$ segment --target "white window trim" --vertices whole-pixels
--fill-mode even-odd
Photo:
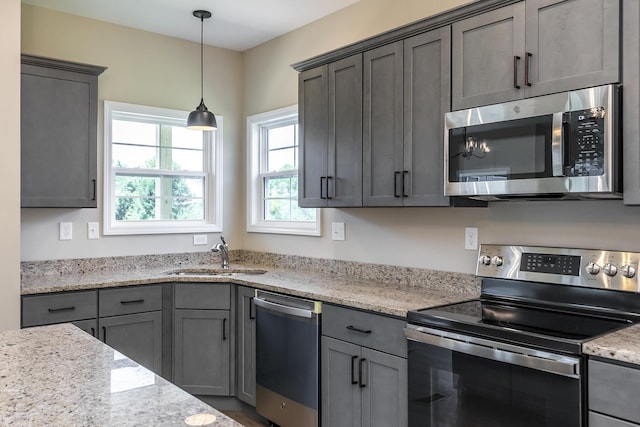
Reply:
[[[263,197],[264,191],[260,176],[261,155],[262,151],[260,146],[261,140],[260,133],[263,126],[297,118],[298,114],[298,106],[294,105],[267,112],[253,115],[247,117],[247,232],[282,234],[314,236],[321,236],[321,209],[316,209],[316,222],[278,221],[265,221],[263,214]]]
[[[163,221],[141,221],[121,222],[115,221],[115,207],[112,201],[115,197],[115,174],[112,167],[111,146],[111,117],[113,111],[124,111],[130,113],[165,117],[186,123],[189,112],[184,111],[110,101],[104,100],[104,168],[103,179],[104,183],[103,200],[103,235],[165,234],[203,232],[222,232],[223,208],[222,204],[223,174],[223,116],[216,115],[218,130],[214,133],[205,133],[204,157],[209,163],[210,178],[207,182],[205,192],[207,199],[205,206],[205,220]]]

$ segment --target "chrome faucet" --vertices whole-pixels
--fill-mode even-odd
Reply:
[[[211,249],[214,252],[220,252],[221,256],[221,267],[226,270],[230,268],[229,265],[229,247],[225,240],[221,234],[220,238],[221,242],[214,245]]]

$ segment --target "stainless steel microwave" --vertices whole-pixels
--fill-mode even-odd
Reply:
[[[620,135],[619,131],[621,86],[607,85],[446,113],[445,118],[445,184],[444,195],[449,196],[461,196],[483,200],[496,200],[512,198],[621,198]]]

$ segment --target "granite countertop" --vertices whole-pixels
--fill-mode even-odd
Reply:
[[[202,282],[213,283],[228,282],[320,301],[344,305],[405,318],[408,311],[466,300],[478,297],[479,289],[474,279],[470,280],[468,275],[440,272],[424,273],[428,276],[420,286],[394,281],[375,281],[347,275],[318,272],[301,269],[277,268],[259,265],[232,263],[232,269],[237,272],[219,276],[181,276],[169,273],[177,268],[161,267],[138,269],[123,268],[119,270],[49,275],[27,275],[22,277],[22,295],[29,295],[54,292],[89,289],[99,289],[111,287],[170,282]],[[193,265],[181,264],[179,269],[203,269],[202,265]],[[267,270],[265,274],[249,274],[253,269]],[[242,270],[249,270],[246,274]]]
[[[4,360],[0,367],[0,419],[3,425],[30,426],[117,426],[140,425],[186,426],[188,417],[208,418],[209,423],[191,424],[224,427],[235,427],[241,425],[172,384],[144,368],[69,323],[10,331],[0,332],[0,351]]]
[[[636,324],[584,343],[582,347],[585,354],[596,356],[633,364],[640,365],[640,324]]]

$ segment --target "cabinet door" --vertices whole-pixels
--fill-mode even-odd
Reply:
[[[362,389],[362,425],[374,427],[404,427],[408,426],[407,369],[407,363],[406,359],[362,347],[361,361],[365,362],[367,381]]]
[[[327,118],[328,110],[328,97],[327,66],[325,65],[300,73],[299,78],[299,136],[300,140],[299,151],[299,163],[298,202],[300,207],[324,207],[327,203],[326,194],[327,184],[328,122]]]
[[[361,427],[361,391],[358,380],[359,359],[361,351],[360,346],[331,338],[322,335],[321,342],[321,389],[322,427]]]
[[[22,55],[21,95],[21,207],[96,207],[97,153],[97,76],[105,68],[89,66]]]
[[[151,312],[109,317],[98,318],[99,332],[99,339],[119,352],[157,374],[161,375],[162,365],[162,311]]]
[[[403,185],[408,196],[403,201],[404,206],[450,206],[449,198],[443,196],[444,187],[443,146],[443,131],[444,115],[450,107],[450,27],[439,29],[404,40],[404,164]]]
[[[526,53],[530,53],[528,74],[531,85],[525,88],[527,97],[619,82],[619,63],[620,13],[619,0],[526,0]]]
[[[328,116],[329,124],[328,157],[328,174],[327,178],[328,194],[328,206],[337,207],[357,207],[362,205],[362,55],[359,54],[328,64],[329,105]]]
[[[97,324],[97,319],[93,319],[89,320],[85,320],[72,322],[73,324],[79,328],[92,336],[97,338],[98,336],[97,331],[98,333]]]
[[[524,27],[525,11],[524,2],[508,6],[454,23],[452,27],[452,109],[456,110],[507,101],[524,97],[524,71],[525,31]]]
[[[238,344],[237,382],[238,398],[243,401],[255,407],[256,371],[256,339],[255,308],[253,305],[254,289],[241,286],[238,286],[237,311],[237,346]]]
[[[402,206],[403,148],[403,42],[400,41],[365,52],[363,58],[364,99],[363,104],[363,206]]]
[[[228,396],[230,391],[230,315],[228,310],[174,310],[174,383],[190,393],[200,395],[211,395]]]
[[[623,151],[622,156],[623,162],[624,204],[629,205],[640,205],[640,3],[636,0],[623,0],[622,27],[622,55],[623,95],[622,99],[624,112],[622,129]]]

